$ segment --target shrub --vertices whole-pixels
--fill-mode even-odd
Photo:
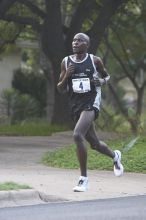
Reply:
[[[1,95],[0,103],[2,111],[2,115],[5,115],[7,118],[7,122],[8,120],[9,124],[13,124],[26,119],[34,117],[38,117],[40,113],[40,108],[39,104],[37,100],[31,96],[26,94],[20,94],[17,90],[13,89],[4,89]]]
[[[29,95],[39,102],[40,106],[41,113],[42,117],[45,113],[46,105],[46,101],[47,97],[46,95],[47,85],[45,76],[42,74],[30,72],[19,69],[18,69],[14,71],[12,82],[12,87],[17,90],[22,94],[27,94]]]

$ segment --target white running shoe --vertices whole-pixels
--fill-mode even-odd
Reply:
[[[115,152],[115,156],[113,160],[114,162],[114,172],[115,176],[119,177],[123,175],[124,169],[123,165],[121,163],[121,152],[118,150],[113,151]]]
[[[76,185],[73,189],[74,192],[83,192],[87,191],[88,187],[88,177],[80,176],[77,186]]]

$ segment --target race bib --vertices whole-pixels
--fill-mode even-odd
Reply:
[[[85,93],[90,91],[91,89],[90,85],[90,81],[89,78],[79,78],[77,79],[72,79],[72,87],[74,92],[77,93]]]

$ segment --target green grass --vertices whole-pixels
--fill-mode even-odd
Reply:
[[[21,184],[20,184],[13,182],[3,182],[5,183],[0,183],[0,191],[16,190],[25,189],[30,189],[32,188],[27,185]]]
[[[134,146],[127,151],[123,152],[122,157],[122,162],[124,166],[126,172],[133,172],[146,173],[146,138],[144,137],[140,137],[134,145]],[[76,156],[75,144],[70,146],[67,146],[62,149],[57,150],[53,152],[47,153],[44,155],[41,162],[46,165],[49,166],[54,167],[65,168],[74,169],[79,168],[79,165]],[[112,160],[105,156],[97,152],[92,150],[89,147],[87,148],[88,152],[88,169],[91,170],[97,169],[98,170],[112,170],[113,168]],[[112,149],[118,149],[122,151],[124,149],[120,146],[122,146],[126,143],[128,143],[132,138],[131,139],[114,141],[109,141],[107,142]]]
[[[63,126],[54,125],[50,125],[47,123],[23,123],[25,124],[8,125],[0,125],[0,136],[48,136],[52,134],[53,133],[66,130],[68,129]]]

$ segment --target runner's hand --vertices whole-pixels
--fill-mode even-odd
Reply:
[[[67,69],[66,72],[66,76],[67,78],[71,76],[74,72],[75,70],[75,66],[72,64],[70,64]]]
[[[95,78],[90,81],[93,82],[93,84],[97,86],[101,86],[105,84],[105,79],[99,78]]]

